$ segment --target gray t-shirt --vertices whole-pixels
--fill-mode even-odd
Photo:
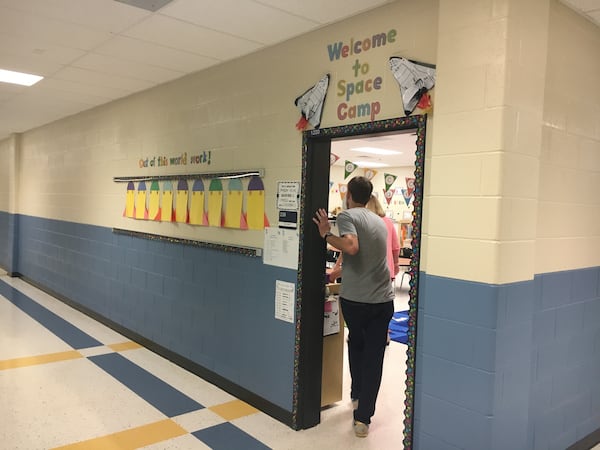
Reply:
[[[387,262],[387,229],[384,221],[378,216],[366,208],[356,207],[341,212],[337,217],[337,224],[340,235],[353,234],[358,237],[359,251],[356,255],[343,254],[342,282],[340,296],[348,300],[364,303],[383,303],[395,300]]]

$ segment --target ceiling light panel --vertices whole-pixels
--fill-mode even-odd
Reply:
[[[2,82],[20,85],[25,86],[31,86],[43,79],[43,77],[31,74],[24,73],[7,70],[0,69],[0,81]]]

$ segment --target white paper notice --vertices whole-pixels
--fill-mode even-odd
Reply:
[[[294,229],[286,229],[267,227],[265,229],[263,261],[266,264],[297,270],[298,266],[299,232]]]
[[[295,289],[295,284],[278,280],[276,280],[275,310],[275,318],[281,320],[292,323],[294,322]]]
[[[287,210],[298,210],[299,208],[300,186],[300,182],[286,181],[278,181],[277,206],[278,209]]]

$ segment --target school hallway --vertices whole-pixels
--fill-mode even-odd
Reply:
[[[344,358],[344,400],[322,410],[320,425],[310,429],[296,431],[125,337],[20,279],[0,274],[0,396],[3,405],[0,432],[0,448],[5,449],[165,449],[348,449],[368,448],[381,450],[402,448],[406,346],[392,341],[387,347],[383,381],[368,438],[356,438],[352,426],[352,405],[349,398],[349,377],[346,358]]]

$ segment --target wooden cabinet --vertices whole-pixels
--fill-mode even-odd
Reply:
[[[332,295],[325,301],[336,302],[337,308],[337,318],[339,325],[339,331],[334,333],[323,336],[322,384],[321,393],[321,407],[326,406],[342,400],[343,378],[344,327],[342,312],[339,306],[339,285],[327,285]]]

